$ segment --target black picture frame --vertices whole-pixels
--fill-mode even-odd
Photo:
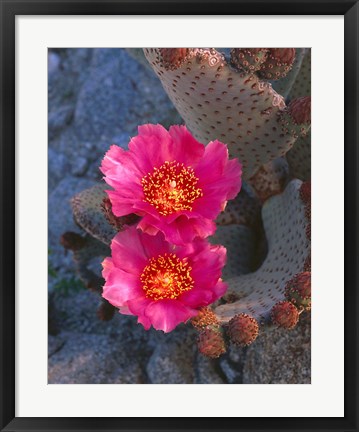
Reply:
[[[265,0],[183,1],[155,0],[102,0],[91,1],[69,0],[44,1],[38,0],[0,0],[1,36],[0,62],[1,68],[0,84],[1,103],[0,188],[0,273],[1,283],[0,298],[1,310],[0,319],[1,345],[0,368],[0,430],[5,431],[116,431],[147,431],[151,430],[168,431],[219,431],[236,430],[240,431],[273,430],[318,431],[358,431],[358,320],[357,269],[359,265],[357,242],[358,192],[358,108],[359,104],[358,91],[359,5],[357,1],[341,0],[298,0],[294,1],[280,0],[273,1]],[[343,418],[150,418],[15,418],[15,220],[15,19],[16,15],[183,15],[203,15],[211,15],[344,15],[345,25],[345,263],[345,413]],[[328,74],[335,69],[335,52],[333,58],[328,60]]]

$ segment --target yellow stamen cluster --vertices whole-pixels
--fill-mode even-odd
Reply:
[[[141,282],[147,298],[154,300],[171,299],[176,299],[184,292],[191,290],[193,287],[194,283],[190,273],[192,269],[189,265],[186,259],[180,259],[173,253],[168,254],[166,253],[150,259],[148,264],[144,269],[140,277]]]
[[[195,175],[194,170],[190,167],[186,167],[183,163],[179,163],[175,161],[167,161],[158,168],[154,168],[152,174],[150,173],[142,178],[142,185],[146,202],[152,205],[163,215],[168,215],[181,210],[192,210],[192,205],[195,200],[203,195],[201,188],[196,187],[199,179]]]

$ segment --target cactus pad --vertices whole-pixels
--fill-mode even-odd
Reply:
[[[300,195],[301,181],[294,180],[289,183],[284,192],[271,198],[264,204],[262,212],[263,222],[268,244],[268,254],[260,268],[252,273],[232,278],[227,281],[229,287],[227,295],[237,296],[240,300],[216,307],[215,312],[221,323],[226,323],[237,314],[246,313],[252,316],[260,322],[268,320],[273,306],[278,302],[284,300],[285,284],[295,275],[302,272],[310,251],[310,243],[306,235],[308,222],[305,215],[306,207]]]
[[[223,245],[227,250],[227,261],[222,273],[222,278],[226,280],[231,277],[251,272],[254,268],[254,258],[256,242],[256,237],[252,229],[244,225],[234,225],[220,226],[218,227],[215,234],[210,239],[211,243]]]
[[[311,94],[311,50],[307,49],[301,65],[299,73],[297,75],[292,87],[289,95],[290,99],[292,99]]]
[[[205,143],[217,139],[227,144],[231,157],[238,157],[243,165],[243,175],[244,179],[251,177],[260,166],[286,153],[292,146],[297,139],[288,132],[283,131],[280,121],[280,115],[286,106],[283,97],[274,91],[270,83],[262,81],[255,75],[237,71],[228,64],[224,56],[214,49],[199,49],[190,49],[180,67],[169,69],[159,49],[144,49],[145,56],[160,79],[166,91],[190,130],[200,142]]]
[[[289,151],[286,156],[290,170],[292,176],[301,180],[306,181],[311,179],[311,134],[309,133],[305,136],[299,137],[293,147]]]

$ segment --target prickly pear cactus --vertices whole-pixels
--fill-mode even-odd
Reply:
[[[143,50],[144,56],[161,81],[164,88],[194,136],[203,143],[218,139],[228,145],[230,156],[239,158],[243,166],[244,180],[240,194],[228,204],[216,221],[217,229],[210,242],[223,245],[227,248],[227,262],[221,276],[229,286],[227,293],[211,307],[202,308],[191,322],[198,331],[198,348],[201,353],[214,359],[225,353],[228,341],[239,346],[245,346],[255,342],[262,332],[274,325],[290,330],[298,323],[301,313],[311,310],[311,268],[310,247],[311,231],[310,216],[311,212],[310,155],[310,50],[303,48],[236,48],[226,52],[226,58],[219,50],[194,48],[153,48]],[[63,245],[72,251],[80,275],[91,289],[102,293],[101,278],[91,272],[91,260],[109,254],[108,246],[117,232],[139,220],[135,215],[118,218],[113,215],[111,205],[104,190],[107,186],[101,184],[78,194],[71,200],[75,221],[87,233],[83,236],[67,233],[62,239]],[[98,312],[99,318],[106,320],[113,316],[114,308],[104,301]]]
[[[291,127],[285,127],[281,118],[288,112],[284,98],[274,90],[271,84],[252,72],[236,69],[235,64],[230,65],[222,54],[213,49],[168,49],[154,48],[144,50],[145,56],[162,82],[164,88],[188,127],[198,140],[205,143],[217,139],[227,143],[231,157],[238,157],[243,165],[243,177],[248,180],[263,164],[286,154],[295,142],[298,136],[290,132]],[[290,59],[274,63],[270,57],[262,64],[267,68],[260,68],[258,72],[267,77],[274,64],[281,77],[292,68],[287,61],[292,62],[295,57],[295,50]],[[284,122],[295,122],[288,115]]]

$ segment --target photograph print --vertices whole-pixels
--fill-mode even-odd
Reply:
[[[48,384],[311,384],[311,50],[307,48],[48,48]]]

